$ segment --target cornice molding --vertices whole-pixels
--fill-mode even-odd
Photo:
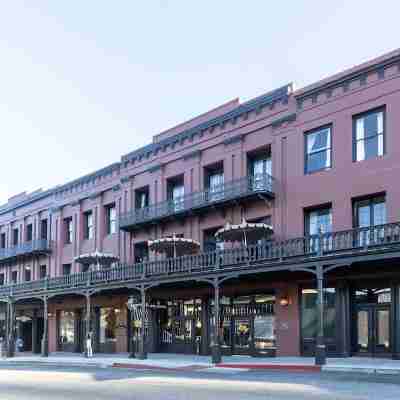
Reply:
[[[280,102],[287,104],[288,98],[292,92],[292,84],[288,84],[242,104],[229,112],[217,117],[211,119],[171,137],[164,139],[157,143],[152,143],[140,149],[138,149],[121,157],[121,162],[125,167],[129,162],[133,163],[142,159],[146,154],[147,158],[161,150],[165,152],[168,147],[173,147],[177,144],[183,145],[187,139],[192,140],[197,136],[203,136],[205,131],[214,129],[216,127],[224,127],[228,121],[236,121],[238,117],[243,117],[247,118],[249,113],[256,110],[261,110],[266,106]]]
[[[398,66],[398,72],[400,72],[400,56],[398,53],[392,57],[372,65],[361,68],[331,81],[312,87],[308,90],[300,91],[299,94],[294,93],[298,108],[302,109],[302,104],[305,100],[313,97],[318,98],[318,94],[326,93],[329,98],[334,90],[341,87],[344,93],[349,90],[350,82],[359,81],[361,85],[366,85],[368,75],[372,73],[377,73],[379,79],[384,79],[386,69],[396,65]]]

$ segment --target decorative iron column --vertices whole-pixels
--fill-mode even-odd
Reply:
[[[8,321],[7,328],[7,357],[14,357],[15,353],[15,342],[14,338],[15,330],[15,319],[14,300],[11,298],[8,299],[7,306]]]
[[[38,327],[37,318],[37,310],[35,309],[33,310],[32,319],[32,353],[35,354],[39,353],[38,344],[37,331]]]
[[[87,337],[90,332],[91,312],[91,295],[90,291],[85,293],[86,303],[86,307],[85,326],[85,334],[84,343],[85,353],[85,357],[89,357],[88,356]]]
[[[220,340],[220,296],[219,289],[220,291],[219,283],[218,279],[214,279],[213,283],[214,291],[214,333],[213,338],[211,342],[212,362],[215,364],[220,363],[222,359],[221,355]]]
[[[145,316],[146,310],[146,291],[144,287],[142,287],[144,286],[140,287],[141,299],[141,323],[139,340],[138,347],[138,352],[136,357],[139,359],[147,359],[146,343],[145,324],[146,320]]]
[[[316,268],[317,285],[318,293],[318,330],[316,339],[315,354],[315,365],[322,365],[326,364],[326,349],[324,333],[324,299],[323,276],[324,271],[322,265],[318,265]]]
[[[44,316],[43,314],[44,321],[43,334],[41,346],[42,347],[41,352],[42,357],[48,357],[49,353],[48,344],[48,297],[44,295],[43,299],[44,305]]]

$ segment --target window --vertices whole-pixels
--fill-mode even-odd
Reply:
[[[310,251],[317,251],[319,248],[319,237],[315,237],[321,233],[324,234],[332,232],[332,211],[330,206],[326,207],[323,207],[306,211],[305,216],[305,235],[312,236],[309,243],[310,247]],[[324,235],[323,240],[322,247],[324,250],[328,250],[332,248],[332,237]]]
[[[92,239],[93,237],[93,214],[90,210],[89,212],[84,213],[84,230],[85,228],[84,237],[86,239]]]
[[[105,207],[106,211],[106,230],[108,235],[116,233],[116,226],[117,222],[116,217],[116,208],[114,204]]]
[[[90,264],[82,264],[81,267],[81,272],[84,273],[88,272],[90,269]]]
[[[376,196],[365,199],[353,201],[354,223],[355,228],[361,228],[357,234],[357,241],[360,246],[367,245],[372,241],[370,240],[379,241],[384,239],[384,228],[377,228],[373,230],[367,229],[372,226],[377,226],[386,224],[386,208],[385,195]]]
[[[24,281],[27,282],[31,281],[31,268],[28,266],[26,266],[24,270]]]
[[[75,328],[74,330],[75,322],[75,317],[73,311],[60,311],[59,318],[59,337],[60,345],[74,344],[75,338]]]
[[[19,232],[18,228],[14,228],[13,231],[13,245],[16,246],[18,245],[19,237]]]
[[[139,189],[135,190],[135,209],[143,209],[149,206],[149,187]]]
[[[18,271],[12,271],[11,276],[11,283],[13,284],[17,283],[18,277]]]
[[[302,290],[301,305],[301,335],[303,340],[316,339],[318,328],[318,291],[315,289],[307,288]],[[324,334],[326,338],[336,338],[336,327],[335,323],[336,317],[336,312],[335,305],[336,297],[335,288],[324,288]]]
[[[305,134],[306,147],[305,168],[305,173],[310,173],[331,168],[331,126],[327,127],[323,127]]]
[[[0,275],[0,286],[3,286],[5,283],[5,275],[6,274],[2,273]]]
[[[63,267],[63,275],[66,276],[71,274],[71,264],[63,264],[62,269]]]
[[[252,178],[252,186],[253,190],[257,190],[270,189],[271,182],[270,177],[272,173],[272,164],[271,157],[264,155],[250,160],[250,169],[249,174]]]
[[[26,228],[27,229],[26,232],[26,241],[28,242],[32,241],[33,237],[33,226],[32,224],[28,224]]]
[[[384,125],[385,113],[385,109],[381,109],[368,112],[353,118],[353,128],[354,134],[353,133],[354,146],[353,144],[354,161],[360,161],[384,155],[384,141],[385,129]]]
[[[100,308],[100,320],[99,339],[99,343],[103,344],[111,342],[116,342],[117,328],[118,322],[116,313],[120,311],[113,308]]]
[[[224,248],[224,242],[220,241],[218,241],[215,237],[215,233],[222,227],[216,227],[214,228],[208,229],[203,231],[203,251],[206,252],[212,252],[218,250],[223,250]]]
[[[65,240],[65,244],[71,244],[73,240],[73,222],[72,217],[70,217],[64,219]]]
[[[1,233],[0,240],[0,248],[6,248],[6,233]]]
[[[167,185],[168,191],[167,196],[170,201],[171,206],[173,211],[176,212],[180,211],[180,210],[184,209],[184,187],[183,176],[169,180]]]
[[[48,226],[47,219],[43,219],[42,221],[41,219],[41,239],[47,240],[47,236]]]
[[[149,258],[149,253],[148,246],[147,242],[140,242],[134,244],[134,255],[135,263],[141,263],[147,261]]]
[[[222,199],[224,196],[224,175],[223,171],[218,171],[220,172],[216,172],[209,175],[208,180],[209,200],[215,201],[218,200]]]
[[[47,269],[46,265],[40,265],[39,276],[40,274],[40,279],[42,279],[46,278],[47,274]]]

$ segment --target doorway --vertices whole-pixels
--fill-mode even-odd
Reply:
[[[390,306],[385,305],[381,306],[370,305],[368,306],[357,306],[357,336],[356,351],[357,353],[372,356],[377,356],[387,354],[391,352],[390,339]]]
[[[363,355],[373,357],[383,357],[391,354],[391,292],[389,287],[384,289],[367,289],[357,290],[355,294],[355,311],[353,351],[356,355]]]

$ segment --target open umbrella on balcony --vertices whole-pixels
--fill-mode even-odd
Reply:
[[[105,266],[109,267],[113,263],[118,261],[119,259],[118,257],[110,253],[105,253],[101,252],[96,249],[94,252],[80,255],[74,258],[75,262],[86,265],[92,265],[96,266],[99,271],[101,266]]]
[[[273,229],[270,225],[263,223],[255,223],[247,222],[244,218],[240,224],[230,224],[229,222],[222,228],[218,230],[215,234],[215,239],[225,242],[243,242],[246,247],[248,243],[255,242],[267,236],[267,234],[272,233]]]
[[[154,251],[158,253],[168,253],[173,252],[173,258],[181,255],[192,254],[198,251],[200,247],[200,243],[190,238],[178,237],[174,233],[172,237],[166,237],[158,239],[148,241],[148,246],[149,250]]]

